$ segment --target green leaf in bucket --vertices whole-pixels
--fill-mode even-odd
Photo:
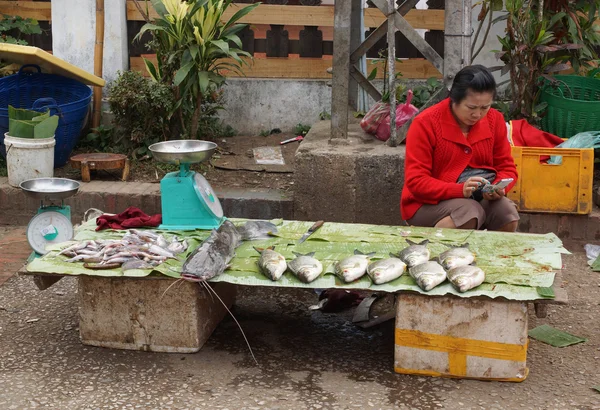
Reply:
[[[50,116],[49,110],[44,113],[32,110],[23,109],[19,109],[9,106],[9,129],[8,136],[20,138],[50,138],[54,136],[58,123],[59,119],[57,115]]]

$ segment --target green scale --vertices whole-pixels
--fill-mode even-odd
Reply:
[[[217,144],[212,142],[195,140],[176,140],[153,144],[148,148],[153,154],[154,159],[161,162],[180,166],[179,171],[169,173],[160,181],[162,216],[162,223],[158,229],[173,230],[189,230],[200,229],[207,230],[219,227],[225,219],[220,202],[210,184],[200,173],[190,170],[190,164],[201,163],[210,159],[217,148]]]
[[[28,223],[26,237],[36,256],[44,255],[48,252],[45,247],[49,244],[59,243],[71,240],[75,234],[71,220],[71,211],[69,206],[64,204],[64,199],[74,195],[78,192],[80,183],[73,180],[61,178],[37,178],[24,181],[20,184],[21,189],[29,196],[39,200],[41,204],[36,214]]]

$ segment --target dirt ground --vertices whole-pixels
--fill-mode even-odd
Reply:
[[[280,141],[295,137],[295,135],[282,133],[265,136],[238,136],[227,138],[221,138],[215,142],[219,145],[219,149],[214,155],[210,164],[192,165],[192,169],[203,172],[208,181],[215,187],[268,188],[289,191],[293,190],[293,180],[294,158],[299,142],[295,142],[279,145]],[[129,181],[150,182],[158,182],[166,173],[177,170],[176,166],[158,163],[152,159],[131,162]],[[280,148],[285,164],[281,165],[264,165],[256,164],[252,149],[260,147],[269,147]],[[54,170],[54,176],[75,179],[81,179],[80,170],[67,165]],[[91,176],[92,180],[103,180],[110,181],[119,180],[121,176],[120,171],[102,171],[94,171]],[[78,149],[73,155],[86,152]]]
[[[0,408],[5,409],[226,409],[458,409],[600,409],[600,393],[592,389],[600,384],[600,324],[598,317],[600,298],[600,274],[588,269],[582,241],[564,244],[574,254],[564,256],[563,284],[569,295],[569,305],[550,307],[547,319],[537,319],[530,311],[529,328],[544,324],[587,338],[587,342],[564,348],[555,348],[531,339],[528,351],[529,377],[522,383],[488,382],[400,375],[393,372],[394,322],[390,321],[372,329],[362,330],[351,324],[352,310],[339,314],[325,314],[307,309],[318,299],[313,290],[241,287],[233,311],[245,331],[259,364],[253,362],[238,328],[230,317],[225,318],[199,353],[190,354],[169,354],[99,348],[82,345],[79,340],[76,278],[65,278],[46,291],[38,291],[30,277],[16,276],[0,287]]]

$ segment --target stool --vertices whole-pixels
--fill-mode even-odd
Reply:
[[[79,154],[70,158],[70,163],[73,168],[80,168],[81,172],[82,182],[90,182],[90,170],[103,170],[122,169],[122,181],[126,181],[128,177],[130,165],[130,162],[126,155],[110,153],[88,153],[84,154]]]

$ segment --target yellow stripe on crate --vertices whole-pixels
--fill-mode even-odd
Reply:
[[[429,370],[408,369],[404,368],[396,367],[394,369],[396,373],[402,374],[424,376],[438,377],[451,378],[465,378],[474,380],[491,381],[516,382],[520,382],[524,381],[527,377],[529,373],[529,369],[525,367],[525,373],[523,377],[501,378],[470,377],[460,376],[455,375],[451,374],[446,374]]]
[[[450,372],[455,373],[453,370],[466,373],[466,356],[474,356],[487,358],[522,362],[526,361],[527,348],[527,344],[521,345],[453,337],[449,336],[421,332],[416,330],[400,329],[396,329],[395,336],[395,345],[449,353]],[[464,355],[464,359],[460,357]]]

